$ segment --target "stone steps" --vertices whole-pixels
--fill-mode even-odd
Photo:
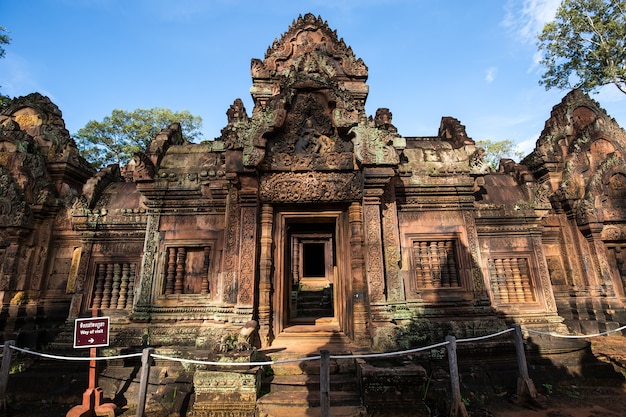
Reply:
[[[298,301],[297,305],[298,317],[333,317],[333,312],[332,297],[328,289],[321,289],[317,290],[302,290],[298,292]]]
[[[255,416],[260,417],[291,417],[304,415],[311,416],[320,416],[320,375],[305,375],[274,375],[270,383],[270,392],[257,400]],[[358,380],[355,375],[343,374],[335,374],[330,376],[330,388],[329,392],[331,416],[350,417],[363,417],[367,415],[366,409],[362,404]]]

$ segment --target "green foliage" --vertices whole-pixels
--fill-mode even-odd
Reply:
[[[507,158],[518,160],[524,156],[522,152],[516,149],[516,146],[514,142],[510,140],[495,141],[487,140],[476,141],[476,146],[484,149],[485,153],[484,158],[486,162],[490,164],[493,169],[497,169],[500,159]]]
[[[545,383],[541,385],[545,390],[547,394],[548,395],[552,394],[553,390],[553,388],[552,384],[546,383]]]
[[[10,43],[11,39],[7,34],[7,30],[2,26],[0,26],[0,58],[3,58],[5,55],[5,48],[1,45],[6,45]],[[9,97],[2,94],[0,94],[0,111],[9,105],[10,101],[11,101]]]
[[[201,117],[192,115],[189,111],[173,112],[168,109],[156,107],[148,110],[144,109],[137,109],[131,112],[120,110],[113,110],[110,116],[106,116],[101,122],[91,120],[73,136],[83,157],[92,163],[94,167],[99,168],[113,163],[124,164],[137,152],[145,151],[148,145],[161,130],[176,122],[180,123],[183,131],[183,137],[190,142],[200,139],[202,122]]]
[[[576,86],[587,93],[603,85],[612,83],[626,95],[626,0],[563,0],[558,10],[554,21],[547,23],[539,37],[538,46],[543,55],[541,62],[546,70],[540,83],[548,89],[553,87],[569,89]]]
[[[11,99],[9,96],[4,95],[0,93],[0,111],[1,111],[9,106],[12,100]]]
[[[11,39],[7,34],[8,32],[5,27],[1,26],[0,27],[0,58],[4,57],[5,55],[5,50],[3,46],[1,45],[6,45],[10,43]]]

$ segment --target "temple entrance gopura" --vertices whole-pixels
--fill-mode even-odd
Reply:
[[[14,338],[35,345],[54,342],[58,346],[70,345],[69,329],[74,318],[98,313],[112,317],[112,349],[131,349],[148,345],[200,356],[217,350],[246,323],[254,322],[257,330],[251,343],[258,349],[316,351],[321,347],[346,351],[383,351],[441,341],[449,333],[468,338],[501,330],[515,322],[534,328],[564,332],[590,332],[611,329],[626,323],[626,162],[626,134],[597,103],[576,89],[553,108],[534,151],[519,163],[504,159],[496,171],[483,161],[483,153],[456,118],[443,116],[432,136],[402,136],[393,125],[392,112],[385,107],[366,115],[368,67],[322,19],[309,14],[300,17],[251,66],[253,106],[250,115],[239,98],[226,111],[227,123],[217,138],[197,144],[186,142],[178,123],[163,129],[146,148],[124,166],[111,165],[96,172],[80,157],[56,106],[38,93],[16,99],[0,115],[0,259],[2,312],[0,322],[4,339]]]

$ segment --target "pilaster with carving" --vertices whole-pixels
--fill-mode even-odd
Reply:
[[[260,270],[259,285],[259,303],[258,307],[259,323],[260,328],[259,333],[263,347],[267,346],[270,344],[273,337],[271,325],[272,316],[271,293],[271,274],[273,262],[272,251],[273,208],[268,203],[261,206],[261,232],[260,241],[261,243],[259,265]]]
[[[241,229],[239,259],[239,279],[237,287],[237,304],[241,306],[252,306],[254,297],[255,268],[257,256],[257,245],[258,203],[255,195],[240,194],[241,218]]]
[[[139,319],[145,319],[149,318],[152,295],[152,285],[154,277],[156,259],[157,259],[159,239],[159,228],[161,215],[159,211],[153,211],[148,215],[141,269],[139,277],[139,281],[135,288],[133,311],[134,318]]]
[[[593,265],[594,270],[597,271],[595,287],[593,290],[597,292],[599,295],[613,297],[615,294],[611,277],[610,268],[605,245],[601,238],[601,233],[603,228],[603,224],[590,224],[584,229],[589,248],[591,261]]]
[[[391,302],[399,302],[405,300],[404,287],[401,271],[401,250],[399,226],[397,211],[397,207],[395,199],[395,186],[391,182],[386,189],[384,196],[384,200],[382,212],[383,241],[385,268],[387,288],[387,299]]]
[[[238,253],[240,238],[240,230],[241,218],[240,207],[238,201],[238,191],[235,187],[231,187],[228,195],[226,212],[224,272],[222,279],[222,291],[223,295],[222,299],[226,303],[236,304],[237,300],[237,294],[236,289],[238,277],[238,261],[239,257]]]
[[[88,299],[88,294],[84,293],[89,286],[87,284],[87,277],[88,267],[91,257],[93,246],[93,241],[90,239],[81,241],[81,254],[78,266],[77,276],[75,286],[74,293],[71,301],[68,319],[73,319],[79,317],[83,307],[83,303],[85,299]]]
[[[365,270],[364,248],[363,215],[361,203],[353,202],[349,208],[350,243],[351,257],[352,292],[354,315],[354,337],[358,344],[369,345],[370,338],[368,325],[369,321],[367,281]]]
[[[385,301],[384,266],[383,258],[382,235],[380,209],[380,200],[376,197],[365,197],[363,210],[365,235],[365,260],[367,275],[367,279],[369,286],[369,296],[372,303],[381,303]]]
[[[534,256],[538,265],[539,278],[541,289],[545,303],[546,309],[551,312],[556,312],[557,309],[550,279],[548,267],[542,244],[541,236],[537,235],[532,237]]]
[[[489,283],[484,282],[489,278],[484,276],[483,272],[481,268],[482,262],[479,247],[478,235],[474,216],[472,212],[464,210],[463,215],[466,227],[468,241],[471,259],[471,276],[474,293],[474,302],[482,305],[489,304],[489,296],[485,286]]]

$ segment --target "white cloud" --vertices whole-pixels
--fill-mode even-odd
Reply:
[[[493,82],[495,80],[498,70],[498,68],[496,67],[488,67],[486,71],[485,80],[489,83]]]
[[[530,138],[521,141],[516,144],[516,150],[521,152],[525,156],[529,154],[535,149],[536,143],[539,137],[539,133],[538,133]]]
[[[29,63],[20,56],[8,50],[3,61],[3,66],[0,72],[0,92],[11,97],[23,95],[36,91],[43,93],[43,89],[31,72]]]
[[[508,0],[505,7],[505,17],[502,23],[505,27],[509,28],[519,41],[526,44],[535,43],[537,36],[541,31],[545,24],[554,19],[557,10],[560,4],[560,0]]]

